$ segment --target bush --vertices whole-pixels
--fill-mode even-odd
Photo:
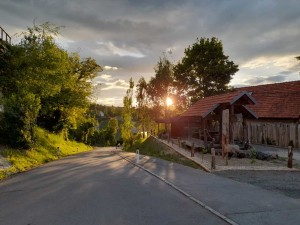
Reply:
[[[2,123],[3,125],[2,135],[4,135],[9,145],[13,147],[24,148],[28,148],[33,147],[36,137],[36,121],[39,111],[41,107],[40,103],[40,99],[32,93],[22,93],[18,95],[13,94],[8,98],[4,99],[4,111]]]
[[[250,151],[250,156],[251,162],[252,164],[256,162],[255,158],[256,160],[256,154],[257,156],[256,150],[252,147]]]

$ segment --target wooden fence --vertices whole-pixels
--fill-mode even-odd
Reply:
[[[8,36],[8,32],[7,34],[4,29],[1,27],[0,28],[0,40],[7,42],[7,43],[11,44],[11,38],[9,34]]]
[[[262,144],[273,145],[286,148],[292,141],[295,148],[300,148],[300,123],[284,122],[272,122],[256,121],[248,120],[245,127],[242,126],[242,123],[235,123],[233,128],[234,138],[238,140],[243,140],[243,136],[253,144]]]

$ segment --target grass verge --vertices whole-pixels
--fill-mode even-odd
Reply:
[[[30,169],[38,166],[50,161],[56,160],[59,158],[87,151],[93,148],[84,144],[73,141],[65,141],[62,135],[58,135],[50,133],[40,128],[37,128],[37,138],[36,147],[28,150],[20,150],[16,149],[6,148],[0,152],[3,157],[12,165],[9,169],[4,170],[0,170],[0,180],[4,179],[10,175],[20,172],[26,171]],[[60,154],[58,154],[57,147],[61,148],[60,149]]]
[[[176,163],[191,167],[197,169],[202,169],[199,165],[192,161],[184,157],[175,151],[171,148],[161,143],[151,136],[139,143],[133,144],[135,145],[131,148],[126,150],[126,151],[131,152],[135,152],[138,147],[139,149],[140,154],[154,157],[161,158],[161,159]]]

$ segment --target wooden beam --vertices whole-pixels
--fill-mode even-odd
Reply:
[[[224,155],[226,152],[227,145],[229,144],[229,125],[230,127],[229,120],[229,111],[230,110],[226,109],[222,111],[222,155],[224,158]]]
[[[234,112],[234,105],[231,105],[230,108],[230,113],[229,120],[230,120],[229,122],[230,126],[229,135],[229,139],[232,144],[234,144],[234,126],[233,122]]]
[[[202,123],[204,135],[204,146],[207,147],[207,138],[206,125],[206,121],[207,123],[206,118],[203,118]]]

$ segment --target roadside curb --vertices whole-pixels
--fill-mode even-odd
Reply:
[[[126,157],[122,156],[122,154],[121,153],[116,151],[111,151],[121,157],[123,159],[127,161],[137,167],[143,170],[162,181],[173,188],[174,189],[194,202],[200,206],[211,212],[213,214],[225,221],[229,224],[234,225],[240,225],[229,218],[217,211],[207,205],[201,201],[197,199],[191,195],[184,191],[174,184],[170,182],[164,178],[156,174],[142,166],[134,162]]]

